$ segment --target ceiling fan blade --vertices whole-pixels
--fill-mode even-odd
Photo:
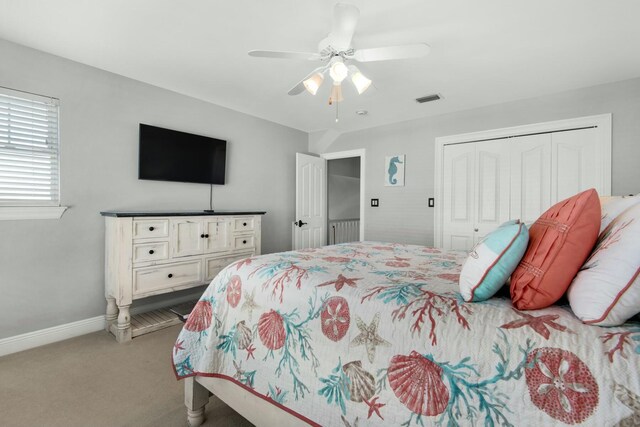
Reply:
[[[351,41],[357,25],[359,16],[359,9],[353,5],[341,3],[337,3],[334,8],[334,18],[331,32],[328,37],[329,44],[337,51],[341,51],[349,49],[351,45]]]
[[[320,54],[316,53],[298,52],[275,51],[257,50],[253,50],[248,52],[249,56],[282,59],[288,59],[311,60],[320,60],[321,58]]]
[[[353,59],[360,62],[367,62],[391,60],[422,57],[427,55],[430,51],[430,46],[423,43],[415,44],[377,48],[361,49],[356,50],[353,56]]]
[[[305,90],[304,81],[311,77],[312,76],[317,73],[323,73],[327,70],[327,66],[323,66],[317,68],[310,73],[306,76],[297,84],[291,89],[289,90],[288,95],[293,96],[297,95],[301,93]]]

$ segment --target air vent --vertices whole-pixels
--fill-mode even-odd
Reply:
[[[439,94],[432,94],[434,95],[430,95],[422,97],[416,99],[416,102],[420,103],[424,103],[429,102],[436,101],[442,98],[441,97]]]

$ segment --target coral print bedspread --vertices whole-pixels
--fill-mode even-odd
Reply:
[[[291,412],[308,423],[326,426],[527,425],[533,426],[575,424],[599,426],[640,425],[640,323],[632,322],[617,328],[586,327],[564,306],[523,313],[512,308],[509,298],[495,298],[483,303],[464,303],[458,292],[458,275],[466,254],[407,245],[364,242],[254,257],[230,265],[215,278],[188,319],[172,351],[177,378],[199,375],[223,377]]]

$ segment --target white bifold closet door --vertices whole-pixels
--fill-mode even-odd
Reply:
[[[604,171],[599,156],[603,156],[595,129],[576,130],[449,145],[444,146],[443,157],[443,191],[442,244],[445,249],[470,250],[490,232],[509,219],[519,219],[529,225],[553,204],[586,189],[595,188],[601,193]]]
[[[601,159],[604,155],[602,147],[599,143],[596,130],[592,128],[570,131],[552,133],[552,148],[551,163],[552,167],[551,180],[551,198],[552,204],[565,199],[589,188],[594,188],[601,194],[606,194],[601,184],[604,180],[604,172]]]
[[[510,205],[509,182],[510,160],[509,151],[504,149],[502,141],[485,141],[471,144],[459,144],[446,146],[444,152],[444,199],[443,232],[444,248],[467,251],[494,229],[509,218]]]
[[[532,224],[551,204],[551,171],[552,133],[538,135],[526,136],[505,140],[504,149],[511,153],[510,192],[510,219],[519,219],[527,225]]]

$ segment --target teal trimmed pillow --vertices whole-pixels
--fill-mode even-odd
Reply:
[[[482,241],[477,244],[470,253],[462,268],[459,281],[461,295],[466,302],[474,302],[486,300],[493,296],[506,282],[520,262],[526,251],[529,238],[528,228],[518,220],[513,220],[505,223],[485,237]]]

